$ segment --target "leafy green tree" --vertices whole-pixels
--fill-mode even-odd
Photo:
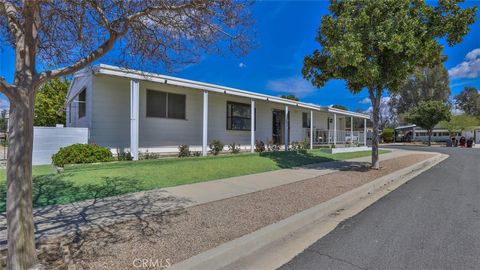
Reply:
[[[282,95],[279,97],[286,99],[297,101],[300,101],[300,99],[294,95],[290,94],[291,95]]]
[[[65,110],[64,106],[69,85],[69,80],[65,78],[56,78],[51,80],[50,80],[41,86],[36,96],[35,103],[36,103],[35,110],[34,121],[34,125],[39,126],[54,126],[57,124],[65,124],[66,118]]]
[[[2,45],[10,48],[15,63],[11,65],[14,69],[13,80],[9,82],[0,76],[0,91],[10,100],[9,143],[6,171],[7,185],[7,214],[6,212],[8,242],[7,269],[39,269],[44,267],[37,266],[32,204],[32,150],[35,98],[38,88],[48,80],[70,75],[94,63],[114,48],[116,54],[115,63],[124,67],[148,66],[152,69],[163,67],[170,70],[175,67],[199,61],[202,55],[210,53],[218,53],[227,49],[238,55],[247,54],[250,42],[251,12],[251,1],[221,0],[128,0],[107,0],[97,1],[87,0],[39,1],[0,0],[0,38]]]
[[[415,106],[422,101],[433,100],[437,100],[448,103],[451,91],[450,89],[448,72],[442,63],[431,68],[427,67],[418,67],[415,71],[396,92],[391,94],[389,104],[392,113],[397,115],[405,113],[411,108]]]
[[[407,112],[406,116],[406,120],[410,122],[427,130],[428,136],[428,145],[431,146],[431,137],[433,129],[436,125],[442,121],[450,121],[451,113],[449,108],[446,104],[441,101],[433,100],[429,101],[422,101],[416,106],[412,108]]]
[[[451,136],[457,132],[462,131],[470,130],[474,130],[476,127],[480,126],[480,117],[476,117],[471,115],[465,114],[461,114],[463,115],[455,115],[450,117],[452,118],[448,121],[444,121],[440,122],[438,126],[441,128],[444,128],[448,130]]]
[[[330,106],[333,108],[344,110],[348,110],[348,108],[346,106],[342,105],[335,105],[337,104]]]
[[[479,90],[473,87],[465,87],[463,91],[455,97],[455,102],[457,106],[467,114],[478,116],[480,116],[480,95]]]
[[[398,0],[394,1],[382,0],[357,0],[353,1],[331,1],[329,6],[330,14],[323,16],[317,38],[321,46],[321,50],[315,50],[312,55],[306,56],[304,60],[303,75],[317,87],[322,87],[329,79],[344,79],[352,93],[358,93],[367,88],[372,105],[373,115],[372,168],[378,169],[379,113],[382,94],[387,90],[393,93],[397,92],[403,81],[411,75],[417,66],[432,66],[440,64],[442,60],[441,54],[443,46],[438,42],[439,38],[445,38],[450,46],[460,42],[469,29],[469,25],[475,21],[476,7],[463,9],[458,6],[459,1],[440,1],[436,6],[431,6],[423,1]]]
[[[7,130],[8,121],[7,114],[7,110],[5,109],[0,112],[0,132],[6,132]]]

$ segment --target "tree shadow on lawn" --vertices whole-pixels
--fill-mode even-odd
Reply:
[[[271,159],[276,162],[277,166],[283,169],[289,169],[298,167],[302,167],[312,169],[328,169],[332,168],[343,171],[370,171],[370,163],[366,162],[353,162],[338,160],[326,157],[318,156],[306,151],[299,150],[301,151],[290,151],[286,152],[282,151],[276,152],[266,152],[260,153],[260,156],[265,157]],[[325,162],[335,162],[334,164],[330,163],[328,164]]]
[[[138,222],[135,229],[144,234],[147,238],[159,232],[151,228],[164,224],[168,224],[170,217],[180,214],[185,206],[192,202],[187,199],[173,196],[163,190],[153,190],[140,193],[131,193],[142,189],[138,180],[121,177],[104,177],[100,183],[77,186],[73,181],[65,179],[69,175],[66,173],[38,176],[33,179],[33,201],[34,207],[35,234],[37,241],[41,246],[46,239],[61,238],[69,245],[81,245],[87,239],[92,240],[92,235],[96,235],[97,240],[105,246],[114,242],[127,240],[126,236],[122,236],[109,229],[113,224],[134,220]],[[0,250],[6,246],[6,216],[5,212],[6,190],[5,183],[0,183],[0,216],[5,217],[0,219]],[[153,224],[144,218],[148,216],[155,216]]]
[[[276,162],[279,167],[283,169],[297,167],[310,164],[321,163],[335,160],[330,158],[320,156],[316,156],[311,153],[307,151],[279,151],[277,152],[264,152],[260,153],[260,157],[265,157],[271,159]]]
[[[33,187],[32,194],[33,208],[51,205],[61,204],[92,199],[96,199],[114,196],[142,190],[141,186],[138,180],[121,177],[103,177],[99,183],[92,183],[79,186],[73,181],[64,179],[73,176],[68,173],[63,173],[59,174],[50,174],[33,177],[32,182]],[[6,211],[6,182],[0,183],[0,212]]]

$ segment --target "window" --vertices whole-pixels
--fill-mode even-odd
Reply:
[[[147,106],[146,117],[156,117],[176,119],[186,119],[186,97],[185,95],[163,92],[152,90],[147,90]]]
[[[251,130],[251,105],[247,104],[232,102],[227,102],[227,121],[226,130],[242,130],[246,131]]]
[[[78,118],[81,118],[85,116],[86,112],[86,90],[84,89],[79,93],[78,98],[78,105],[79,103],[78,110]]]
[[[310,128],[310,113],[304,112],[303,111],[302,116],[303,128]]]

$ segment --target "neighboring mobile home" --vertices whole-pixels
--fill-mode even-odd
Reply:
[[[305,103],[257,93],[221,86],[101,64],[75,73],[67,97],[67,127],[89,127],[89,142],[108,147],[114,151],[130,151],[136,160],[139,152],[171,153],[178,151],[178,145],[189,145],[191,150],[200,151],[206,156],[209,142],[216,139],[226,144],[236,143],[241,145],[242,150],[254,151],[255,140],[281,145],[287,150],[291,142],[307,140],[313,145],[366,145],[365,126],[368,115]],[[363,119],[363,127],[355,132],[353,117]]]
[[[465,130],[463,131],[459,130],[451,134],[447,129],[439,127],[435,127],[432,132],[431,141],[436,142],[445,142],[449,140],[454,136],[458,141],[462,136],[468,139],[473,138],[474,144],[480,144],[480,127],[475,127],[470,130]],[[428,131],[413,124],[412,125],[400,126],[395,128],[395,142],[409,142],[413,141],[426,142],[428,141]]]

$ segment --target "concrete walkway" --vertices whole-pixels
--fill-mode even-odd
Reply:
[[[129,194],[101,199],[78,202],[62,205],[57,205],[34,209],[35,223],[35,232],[38,240],[65,235],[75,235],[82,231],[101,228],[117,222],[135,219],[142,219],[146,216],[156,214],[165,214],[174,210],[237,196],[303,180],[358,166],[370,161],[370,157],[364,157],[343,161],[337,161],[314,164],[297,168],[280,170],[204,182],[148,191]],[[0,221],[0,249],[6,248],[6,222],[5,213],[2,213],[3,217]],[[418,151],[392,150],[393,152],[381,155],[381,161],[411,154]]]

